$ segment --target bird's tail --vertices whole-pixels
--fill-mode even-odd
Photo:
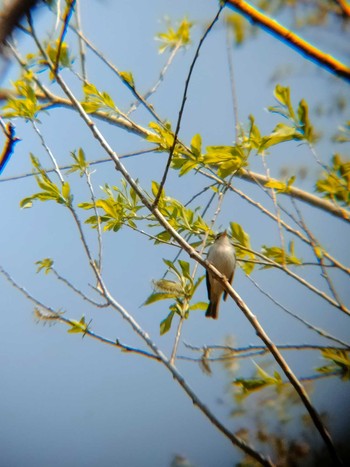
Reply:
[[[218,319],[219,306],[219,302],[218,300],[216,301],[210,301],[205,315],[208,318]]]

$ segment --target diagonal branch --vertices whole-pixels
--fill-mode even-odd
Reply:
[[[339,7],[341,10],[342,14],[346,17],[350,17],[350,6],[346,0],[334,0],[339,6]]]
[[[325,53],[282,25],[275,20],[270,18],[257,9],[252,6],[245,1],[241,0],[227,0],[226,4],[238,11],[252,22],[255,23],[298,51],[302,55],[306,56],[328,71],[350,82],[350,68],[330,55]],[[340,2],[343,4],[346,2]]]

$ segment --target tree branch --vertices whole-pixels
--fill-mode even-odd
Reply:
[[[233,299],[244,314],[255,330],[258,336],[266,345],[276,361],[295,389],[298,394],[326,445],[335,465],[343,465],[336,451],[329,433],[323,424],[318,413],[312,404],[304,388],[292,371],[282,355],[266,333],[254,315],[245,303],[233,288],[224,275],[201,257],[183,238],[167,221],[158,209],[143,192],[138,184],[130,175],[119,159],[115,151],[114,151],[85,111],[80,103],[58,73],[56,77],[58,83],[76,108],[95,138],[109,155],[114,162],[117,170],[121,173],[129,185],[136,193],[144,205],[155,217],[158,221],[172,236],[187,253],[193,259],[198,262],[209,271],[224,287],[227,292]],[[187,384],[178,373],[175,367],[171,366],[163,354],[159,354],[163,363],[176,379],[178,382],[191,397],[189,390],[191,391]],[[154,350],[153,343],[149,338],[141,333],[139,327],[134,327],[134,319],[129,315],[126,317],[123,310],[123,315],[133,327],[136,332],[143,338],[150,347]],[[217,423],[214,424],[237,446],[237,439],[223,426],[219,427]],[[208,415],[206,407],[201,405],[200,408],[213,423],[212,414]],[[112,297],[108,295],[108,299],[112,305],[115,302]],[[197,397],[192,401],[198,406]],[[122,312],[120,306],[118,305],[119,312]]]
[[[278,38],[298,51],[298,52],[314,61],[323,68],[340,77],[350,82],[350,68],[334,58],[330,55],[323,52],[319,49],[297,35],[280,24],[275,20],[270,18],[243,0],[227,0],[226,4],[238,11],[252,22],[257,24]]]

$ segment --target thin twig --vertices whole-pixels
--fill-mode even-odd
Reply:
[[[134,96],[156,120],[159,123],[163,124],[161,119],[154,110],[152,106],[139,94],[135,87],[128,82],[114,64],[107,59],[102,52],[99,51],[82,33],[72,26],[70,26],[73,31],[80,37],[91,51],[109,68],[118,76],[123,83],[131,92]]]
[[[79,47],[80,62],[82,77],[84,82],[87,82],[86,61],[85,45],[81,37],[79,35],[78,39]],[[80,0],[77,0],[76,3],[75,13],[76,25],[76,29],[80,34],[82,30],[81,25],[80,4]]]
[[[198,59],[200,50],[206,38],[219,18],[220,14],[224,7],[225,3],[221,4],[219,9],[213,20],[211,22],[200,40],[197,48],[187,76],[181,104],[177,121],[176,130],[175,130],[173,143],[170,150],[169,155],[162,179],[159,186],[158,191],[153,204],[155,208],[158,204],[159,200],[164,187],[176,145],[178,141],[177,139],[178,137],[181,125],[181,122],[187,98],[187,93],[191,78],[197,59]]]
[[[170,54],[168,59],[163,67],[160,72],[159,77],[157,81],[151,89],[147,92],[145,94],[143,97],[144,100],[147,101],[151,95],[155,93],[162,82],[168,69],[172,63],[175,57],[181,46],[181,40],[173,49]],[[134,111],[140,105],[140,101],[138,100],[132,104],[130,108],[127,112],[126,114],[128,115]]]
[[[254,200],[242,191],[237,188],[231,184],[229,189],[234,192],[244,199],[249,203],[257,208],[264,214],[277,222],[276,216],[263,206],[259,203]],[[303,234],[300,231],[293,228],[283,220],[281,218],[281,223],[285,230],[292,233],[302,240],[302,241],[311,246],[310,240]],[[328,260],[332,263],[334,267],[336,267],[340,269],[344,272],[350,275],[350,269],[345,266],[332,256],[326,251],[322,252]],[[304,266],[307,263],[303,263]]]
[[[170,360],[170,362],[173,366],[175,363],[176,355],[181,334],[184,321],[185,318],[182,316],[180,316],[175,336],[175,338],[171,355]],[[186,299],[185,304],[187,301]]]
[[[309,229],[306,224],[303,216],[295,200],[292,199],[292,202],[299,217],[301,225],[303,226],[304,230],[308,236],[315,255],[315,257],[319,264],[321,268],[323,277],[324,277],[328,285],[330,291],[337,302],[340,308],[345,309],[346,308],[341,299],[330,277],[329,276],[324,264],[323,256],[321,250],[321,256],[317,251],[318,245],[319,245],[317,241],[312,233]]]
[[[31,302],[39,308],[37,311],[40,320],[45,321],[50,321],[52,320],[59,321],[67,325],[74,326],[74,322],[70,319],[64,317],[62,312],[58,312],[51,308],[50,306],[46,305],[32,295],[23,287],[18,284],[6,270],[0,265],[0,272],[12,286],[28,299]],[[97,334],[87,327],[83,335],[87,335],[99,341],[121,349],[126,352],[135,353],[151,359],[160,360],[157,356],[141,349],[134,348],[124,344],[118,339],[114,340],[108,339]]]
[[[39,175],[40,172],[34,171],[32,172],[23,174],[15,176],[8,177],[4,177],[0,179],[0,183],[4,182],[20,180],[25,178],[34,176]],[[154,152],[153,147],[152,149],[142,150],[124,154],[120,155],[120,159],[133,157]],[[89,162],[89,165],[96,165],[109,162],[110,163],[113,161],[109,158],[108,158],[98,160]],[[58,167],[60,171],[71,169],[74,166],[71,164],[67,165],[61,166]],[[56,172],[56,169],[49,168],[47,169],[43,169],[45,173],[49,173]]]
[[[207,191],[215,185],[210,185],[205,187],[202,190],[194,194],[184,205],[185,207],[189,206],[192,202]]]
[[[90,298],[84,293],[76,287],[68,280],[62,276],[57,272],[55,268],[51,267],[50,269],[58,280],[62,282],[68,287],[72,290],[84,300],[97,307],[100,308],[108,307],[110,305],[107,303],[100,303]]]
[[[307,288],[324,299],[328,302],[333,306],[340,310],[349,316],[350,312],[347,308],[340,306],[337,301],[336,301],[327,294],[312,284],[302,277],[295,273],[290,269],[278,263],[272,259],[266,256],[259,252],[255,251],[240,244],[236,244],[241,250],[246,251],[255,255],[263,259],[266,263],[270,265],[270,267],[274,267],[279,269],[285,272],[285,273],[299,282]]]
[[[89,264],[97,280],[97,284],[100,285],[101,276],[100,273],[99,269],[94,261],[83,230],[81,224],[80,220],[73,206],[69,204],[68,208],[71,213],[79,233],[82,244],[87,257],[89,262]]]
[[[282,256],[282,264],[285,268],[286,266],[286,255],[285,242],[282,225],[281,222],[281,214],[277,201],[276,194],[274,188],[270,188],[270,192],[272,200],[274,205],[278,228],[280,239],[283,258]],[[266,176],[270,181],[270,172],[268,168],[266,163],[266,159],[264,155],[262,155],[262,161],[265,171]]]
[[[231,33],[231,28],[226,25],[226,48],[228,64],[229,74],[231,86],[231,93],[233,105],[234,126],[235,134],[235,140],[237,144],[239,137],[239,125],[238,104],[238,100],[236,90],[236,86],[234,72],[234,67],[232,54],[231,41],[232,40]]]
[[[313,325],[290,310],[283,305],[270,294],[263,289],[250,275],[247,275],[248,278],[260,292],[271,300],[275,304],[285,312],[292,317],[300,322],[308,328],[323,337],[338,343],[345,347],[350,345],[335,336],[333,336],[322,329]]]
[[[215,345],[195,346],[191,344],[184,342],[184,346],[194,351],[203,353],[209,350],[228,351],[238,357],[242,354],[246,354],[248,352],[255,351],[260,352],[260,351],[265,353],[269,349],[265,346],[255,345],[251,345],[240,347],[235,347],[224,345]],[[339,347],[337,346],[327,346],[308,344],[276,344],[276,347],[281,350],[315,350],[320,351],[329,349],[336,350],[343,350],[347,351],[350,350],[350,346],[347,345]]]
[[[57,174],[62,184],[64,183],[64,179],[61,172],[55,157],[54,156],[52,152],[46,143],[35,121],[32,118],[31,122],[34,130],[37,134],[38,135],[42,145],[49,156],[52,162],[54,167],[53,171]]]
[[[89,169],[85,169],[85,173],[86,179],[90,192],[94,211],[97,221],[97,228],[98,250],[98,268],[101,274],[102,270],[102,253],[103,249],[102,236],[101,221],[98,212],[96,204],[96,198],[94,192],[93,186],[91,182],[91,173]]]

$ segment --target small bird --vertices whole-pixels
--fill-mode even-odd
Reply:
[[[230,283],[232,283],[236,265],[236,259],[235,250],[228,237],[225,230],[217,235],[213,244],[208,251],[207,260],[220,272],[225,276]],[[227,293],[219,282],[207,271],[206,276],[209,304],[205,316],[208,318],[218,319],[219,305],[221,296],[224,292],[224,300],[227,300]]]

